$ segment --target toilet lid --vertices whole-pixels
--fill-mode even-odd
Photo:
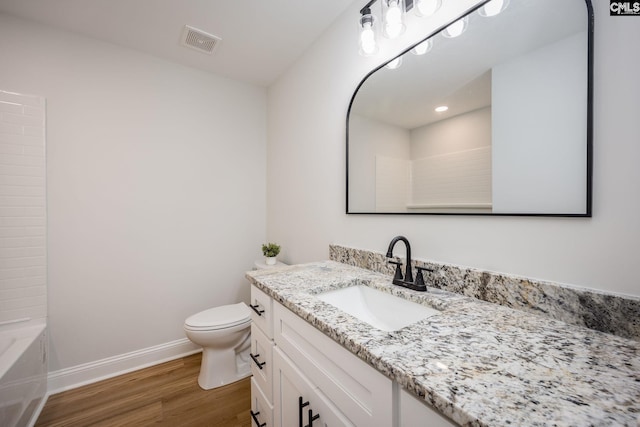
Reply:
[[[193,315],[186,319],[185,326],[195,329],[220,329],[235,326],[250,321],[251,317],[249,308],[244,303],[240,303],[216,307],[202,311]]]

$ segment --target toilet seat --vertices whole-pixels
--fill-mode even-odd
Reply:
[[[251,322],[251,313],[248,307],[244,303],[240,303],[216,307],[202,311],[191,316],[185,320],[184,328],[196,331],[216,330],[229,328]]]

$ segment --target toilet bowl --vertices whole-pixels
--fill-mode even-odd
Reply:
[[[251,318],[249,308],[243,302],[235,304],[221,306],[202,311],[191,316],[185,320],[184,329],[187,337],[194,343],[203,348],[202,361],[198,381],[199,386],[206,390],[222,386],[242,379],[250,375],[249,353],[250,349],[250,332]]]

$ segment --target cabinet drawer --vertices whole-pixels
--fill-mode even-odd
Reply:
[[[251,423],[252,427],[274,427],[273,414],[273,407],[266,398],[257,384],[254,376],[251,380],[251,409],[252,421]]]
[[[268,401],[272,403],[273,390],[272,387],[273,383],[272,379],[273,365],[273,341],[272,343],[254,323],[251,327],[251,370],[253,378],[263,392]]]
[[[251,317],[254,325],[257,325],[269,339],[273,339],[273,303],[271,297],[270,297],[253,285],[251,287],[251,299],[250,303],[251,313]]]
[[[386,377],[286,308],[278,303],[274,303],[274,335],[276,346],[280,348],[319,390],[323,396],[330,396],[330,400],[349,420],[353,424],[359,426],[374,426],[387,427],[393,425],[392,403],[393,399],[393,381]]]

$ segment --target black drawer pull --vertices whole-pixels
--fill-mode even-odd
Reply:
[[[299,427],[303,427],[303,408],[309,405],[309,401],[305,402],[303,402],[303,400],[302,396],[300,396],[298,401],[299,405]]]
[[[265,366],[266,362],[259,362],[257,358],[257,357],[261,356],[259,354],[253,355],[255,354],[250,353],[250,356],[259,369],[261,369],[262,371],[264,364]]]
[[[309,424],[306,426],[304,427],[313,427],[313,421],[319,418],[320,416],[319,414],[313,415],[313,412],[310,408],[308,411]]]
[[[253,311],[257,313],[258,316],[262,316],[262,313],[266,312],[263,310],[259,310],[260,306],[258,304],[254,305],[249,304],[251,305],[250,306],[253,310]]]
[[[259,411],[255,413],[251,410],[251,412],[250,410],[251,416],[256,424],[257,427],[265,427],[266,425],[266,423],[262,423],[262,425],[257,418],[257,414],[258,416],[260,413]]]

